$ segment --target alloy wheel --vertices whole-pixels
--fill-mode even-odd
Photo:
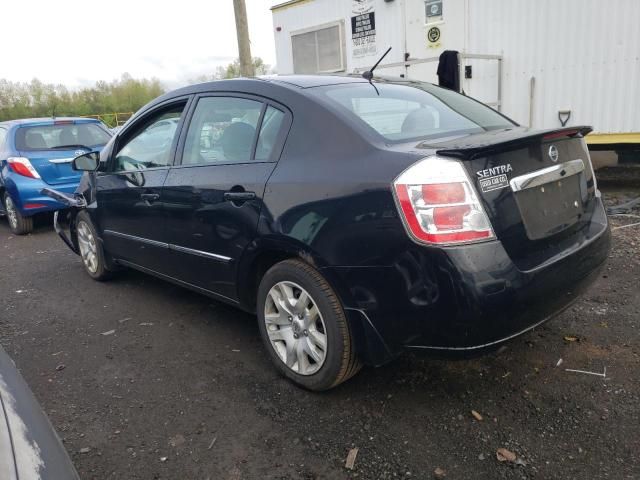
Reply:
[[[84,221],[79,221],[77,228],[77,234],[80,253],[86,268],[92,273],[96,273],[98,266],[98,262],[97,247],[95,237],[89,227]]]
[[[14,230],[18,228],[18,223],[17,212],[14,204],[10,196],[7,195],[5,198],[5,208],[10,226]]]
[[[312,375],[320,369],[325,361],[327,353],[327,336],[324,321],[316,303],[306,290],[293,282],[284,281],[276,283],[269,291],[264,308],[264,318],[269,339],[272,346],[282,362],[291,370],[301,375]]]

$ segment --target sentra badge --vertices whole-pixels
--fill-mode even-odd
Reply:
[[[505,164],[481,170],[476,172],[479,184],[481,189],[484,193],[504,188],[509,185],[507,174],[508,173],[513,171],[511,164]]]

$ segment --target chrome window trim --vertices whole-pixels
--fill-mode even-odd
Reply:
[[[573,175],[583,172],[585,169],[584,161],[580,159],[572,160],[571,161],[549,167],[525,174],[514,178],[510,180],[510,185],[513,192],[517,192],[567,178]]]

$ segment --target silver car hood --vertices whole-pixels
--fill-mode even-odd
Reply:
[[[16,411],[16,402],[7,385],[0,371],[0,404],[2,408],[2,416],[0,420],[0,471],[3,479],[12,480],[38,480],[42,478],[40,472],[43,465],[43,461],[40,454],[40,448],[37,442],[29,439],[27,426]]]
[[[0,480],[68,480],[79,478],[58,436],[29,388],[6,352],[0,346]]]
[[[4,404],[4,395],[2,394],[4,382],[0,375],[0,472],[5,479],[10,480],[18,480],[15,462],[13,446],[8,421],[8,416]]]

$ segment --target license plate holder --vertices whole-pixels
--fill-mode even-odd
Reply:
[[[540,181],[533,182],[524,188],[514,191],[514,194],[528,238],[532,240],[538,240],[560,232],[577,223],[584,213],[584,205],[582,199],[583,170],[559,169],[556,175],[544,178],[540,177]]]

